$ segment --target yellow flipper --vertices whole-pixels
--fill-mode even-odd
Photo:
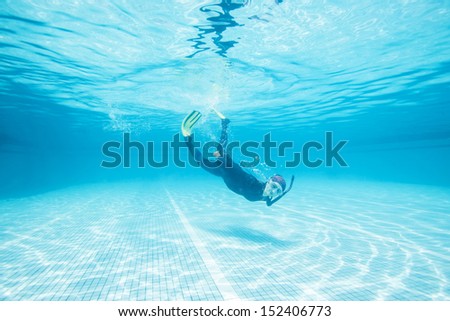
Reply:
[[[202,116],[200,112],[194,110],[187,116],[184,119],[181,126],[181,130],[184,137],[187,137],[191,135],[193,126],[194,126],[201,117]]]

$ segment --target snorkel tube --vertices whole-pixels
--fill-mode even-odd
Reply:
[[[279,200],[288,193],[291,189],[292,188],[295,177],[294,174],[291,178],[291,181],[288,189],[285,190],[281,195],[276,198],[275,199],[266,201],[267,206],[271,206],[272,205]]]

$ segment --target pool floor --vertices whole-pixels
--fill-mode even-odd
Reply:
[[[0,300],[353,300],[450,300],[450,190],[438,187],[377,182],[316,180],[304,181],[298,179],[294,188],[283,200],[269,208],[262,203],[251,203],[227,190],[219,180],[150,182],[142,181],[81,185],[24,198],[0,200],[1,230]]]

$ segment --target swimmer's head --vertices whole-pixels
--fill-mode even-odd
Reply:
[[[266,182],[266,184],[263,193],[263,195],[271,198],[275,198],[281,195],[282,195],[286,188],[286,182],[282,176],[277,174],[273,176]]]

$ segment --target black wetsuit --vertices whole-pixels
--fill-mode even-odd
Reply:
[[[223,151],[221,152],[221,156],[214,161],[204,158],[200,151],[195,148],[192,142],[193,138],[190,136],[186,137],[186,142],[190,152],[194,157],[195,161],[200,164],[202,168],[214,175],[222,177],[222,178],[229,189],[251,201],[266,201],[267,205],[271,205],[269,199],[263,196],[263,193],[266,183],[260,181],[255,177],[242,169],[240,165],[234,162],[231,157],[226,151],[227,142],[228,142],[227,128],[229,121],[227,118],[222,121],[222,131],[220,141]]]

